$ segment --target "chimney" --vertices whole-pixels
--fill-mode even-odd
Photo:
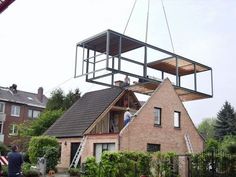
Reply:
[[[39,87],[38,90],[37,97],[40,102],[43,102],[43,87]]]
[[[117,86],[122,87],[124,84],[124,82],[120,80],[116,80],[118,81],[115,81],[115,86]]]
[[[15,84],[11,84],[13,85],[8,88],[13,92],[11,93],[17,93],[17,85]]]

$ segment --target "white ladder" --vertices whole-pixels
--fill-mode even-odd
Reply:
[[[80,143],[80,144],[74,156],[69,168],[73,168],[72,167],[76,168],[78,164],[82,153],[86,142],[87,136],[84,136],[81,142]]]
[[[189,153],[193,153],[193,149],[190,139],[189,135],[186,133],[184,136],[187,147]]]

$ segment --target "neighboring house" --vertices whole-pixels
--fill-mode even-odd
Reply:
[[[9,146],[10,146],[12,142],[18,138],[18,124],[28,120],[32,120],[38,117],[40,113],[44,110],[46,106],[47,100],[46,96],[44,96],[42,87],[39,88],[37,93],[31,93],[23,91],[17,90],[17,85],[13,84],[10,88],[2,87],[0,87],[0,141]]]
[[[157,151],[166,152],[170,151],[182,154],[190,152],[195,153],[203,151],[203,146],[204,140],[199,134],[185,108],[181,100],[169,79],[165,79],[154,91],[142,106],[133,92],[133,91],[119,87],[114,87],[102,90],[90,92],[84,95],[60,118],[45,132],[46,135],[55,136],[61,144],[61,162],[58,167],[69,168],[75,154],[77,155],[77,161],[81,157],[82,163],[88,156],[95,156],[98,162],[103,151]],[[125,126],[123,122],[123,116],[127,106],[134,115],[130,123]],[[80,153],[76,152],[79,146]]]

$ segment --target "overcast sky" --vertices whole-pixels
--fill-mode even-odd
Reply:
[[[85,78],[81,78],[73,79],[74,71],[75,47],[76,43],[103,31],[109,29],[122,33],[135,0],[49,0],[16,0],[13,4],[0,15],[0,86],[9,86],[14,83],[18,85],[18,89],[31,92],[37,92],[38,87],[42,86],[45,92],[48,97],[53,89],[60,87],[65,91],[72,90],[78,87],[82,93],[102,88],[85,82]],[[196,61],[204,64],[213,68],[214,86],[214,98],[185,103],[187,109],[195,124],[199,124],[202,119],[208,117],[215,117],[225,101],[227,100],[236,108],[236,65],[236,0],[163,0],[164,2],[173,39],[176,53]],[[171,46],[160,0],[150,0],[150,14],[148,40],[147,42],[158,47],[171,51]],[[145,40],[145,24],[147,9],[147,0],[138,0],[126,32],[125,34],[143,41]]]

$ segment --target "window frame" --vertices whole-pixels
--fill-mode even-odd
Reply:
[[[4,102],[0,102],[0,103],[2,106],[2,112],[0,109],[0,113],[5,113],[5,103]]]
[[[20,117],[21,110],[21,106],[17,105],[11,105],[11,116],[18,117]],[[20,113],[16,114],[17,113],[17,109],[15,108],[19,108],[19,112]],[[13,109],[14,107],[14,111]]]
[[[95,157],[96,161],[98,161],[102,158],[100,156],[100,159],[97,159],[96,156],[96,149],[97,145],[102,145],[102,150],[101,154],[101,156],[103,152],[108,151],[109,151],[108,145],[109,146],[110,145],[114,145],[114,151],[115,149],[116,143],[114,142],[111,142],[107,143],[94,143],[93,147],[94,145],[93,150],[93,156]],[[107,148],[103,148],[105,146],[105,144]]]
[[[149,153],[156,152],[160,152],[161,150],[161,144],[147,143],[147,152],[151,152]],[[148,146],[157,146],[157,150],[153,151],[150,151],[150,147]],[[153,147],[153,149],[154,149],[154,148]]]
[[[30,118],[34,119],[38,118],[41,113],[41,111],[32,109],[28,109],[28,118]],[[34,116],[34,112],[35,113],[38,112],[37,116]]]
[[[179,111],[174,111],[174,123],[174,128],[180,128],[181,126],[181,112]],[[177,127],[175,123],[176,123],[176,120],[177,120],[177,125],[178,123]],[[178,115],[178,117],[175,116],[176,115]],[[177,119],[176,119],[176,118],[177,118]]]
[[[18,125],[16,124],[11,124],[9,130],[10,130],[9,133],[10,136],[17,136],[18,134]]]
[[[154,107],[154,126],[161,127],[162,119],[162,108],[158,107]],[[159,124],[158,121],[157,111],[158,109],[160,114],[159,115]]]

